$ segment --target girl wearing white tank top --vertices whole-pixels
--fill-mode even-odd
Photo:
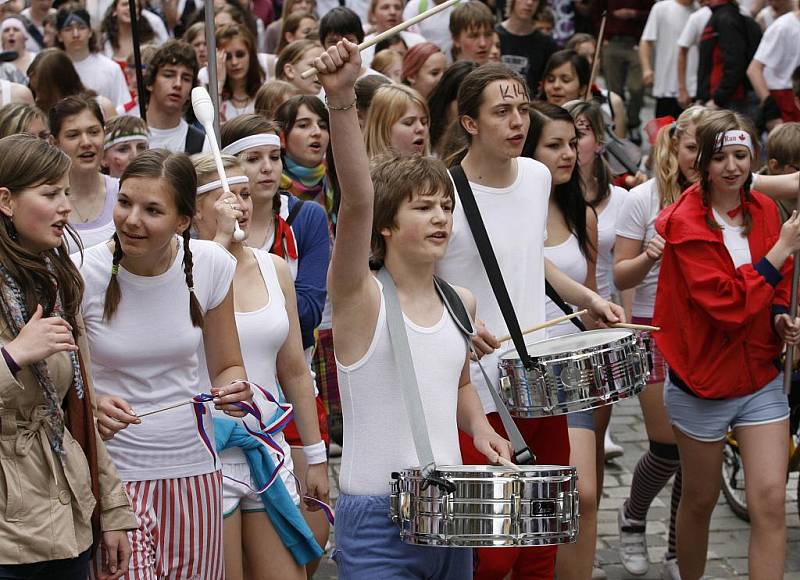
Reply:
[[[237,260],[234,282],[234,306],[243,359],[249,379],[267,390],[277,399],[286,399],[293,404],[296,422],[305,446],[303,450],[309,467],[302,485],[304,494],[327,502],[328,480],[325,445],[320,436],[314,397],[313,380],[303,354],[296,300],[291,272],[283,259],[233,240],[234,220],[238,220],[241,229],[247,233],[252,209],[249,183],[243,167],[235,157],[224,155],[223,160],[230,183],[231,193],[223,193],[213,156],[206,155],[195,158],[194,163],[198,178],[198,209],[194,225],[200,239],[213,239],[228,249]],[[223,492],[226,577],[231,580],[243,579],[243,561],[247,561],[249,574],[261,578],[305,578],[305,567],[294,560],[266,513],[261,498],[240,481],[250,481],[250,471],[242,450],[234,447],[220,452],[223,465]],[[291,471],[293,467],[290,447],[280,432],[273,437],[285,452],[285,463],[280,476],[296,503],[300,500]],[[253,399],[263,408],[270,406],[264,396],[257,392]]]
[[[596,289],[595,274],[597,239],[597,214],[584,199],[580,173],[576,168],[579,141],[573,119],[565,109],[545,102],[532,109],[532,120],[528,138],[536,143],[532,157],[547,166],[552,175],[552,185],[547,218],[547,237],[544,250],[545,257],[570,278],[592,290]],[[594,410],[567,415],[570,444],[570,463],[578,468],[581,518],[581,533],[576,544],[559,547],[556,568],[560,578],[587,578],[592,576],[597,526],[597,497],[596,444],[594,428]],[[548,339],[578,331],[573,323],[567,321],[547,330]],[[551,319],[564,314],[548,296],[546,300],[546,317]]]

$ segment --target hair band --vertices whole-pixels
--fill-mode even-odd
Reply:
[[[19,17],[15,16],[9,16],[4,19],[0,25],[0,32],[4,32],[8,29],[13,27],[17,28],[22,31],[23,34],[26,39],[28,38],[28,34],[26,26],[24,22]],[[17,24],[15,27],[15,23]]]
[[[207,193],[216,189],[222,187],[222,179],[217,179],[217,180],[210,182],[198,187],[196,191],[196,195]],[[227,181],[229,185],[245,184],[249,182],[249,177],[241,175],[239,176],[233,176],[228,178]]]
[[[78,24],[82,25],[88,28],[91,28],[89,22],[82,16],[77,12],[73,11],[68,14],[64,21],[59,30],[62,30],[73,25]]]
[[[119,264],[113,264],[112,267],[111,271],[111,275],[114,276],[118,275],[119,268]]]
[[[715,141],[715,150],[719,150],[727,146],[746,146],[753,156],[753,148],[751,136],[748,132],[741,130],[732,130],[717,134]]]
[[[133,141],[144,141],[149,144],[149,135],[142,133],[137,133],[133,134],[130,134],[113,137],[109,135],[106,139],[104,146],[104,151],[116,145]]]
[[[277,134],[269,133],[261,133],[248,136],[233,142],[222,149],[222,153],[232,155],[236,155],[246,150],[262,146],[272,146],[281,147],[281,141]]]

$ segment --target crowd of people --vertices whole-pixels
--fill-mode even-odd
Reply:
[[[513,330],[480,252],[452,172],[466,176],[520,328],[562,316],[564,308],[587,309],[582,326],[593,330],[624,322],[654,326],[647,385],[638,397],[649,441],[618,514],[620,563],[633,576],[648,573],[647,518],[653,499],[673,480],[663,579],[697,580],[704,575],[711,515],[718,497],[724,443],[732,432],[742,456],[751,529],[748,565],[751,578],[782,578],[786,548],[785,495],[790,410],[780,358],[786,346],[800,343],[800,318],[790,317],[792,255],[800,249],[800,214],[793,210],[800,188],[800,8],[788,0],[463,0],[359,53],[357,45],[443,2],[434,0],[214,0],[216,54],[207,51],[203,2],[171,0],[126,0],[9,0],[0,4],[0,270],[3,359],[0,369],[0,578],[201,579],[311,578],[328,550],[342,579],[605,579],[595,549],[605,461],[623,451],[611,438],[613,405],[561,415],[513,420],[539,464],[577,467],[580,523],[576,542],[557,546],[482,548],[426,547],[404,543],[388,511],[391,474],[420,464],[392,328],[393,310],[401,309],[433,455],[439,465],[487,465],[512,460],[515,453],[489,388],[498,386],[500,356],[514,346],[497,338]],[[196,85],[219,94],[220,159],[189,102]],[[461,324],[439,294],[444,283],[477,329],[465,344]],[[568,321],[526,336],[528,344],[581,331]],[[330,507],[328,458],[341,453],[338,500]],[[647,95],[655,100],[655,118],[643,119]],[[135,35],[140,43],[141,68],[134,57]]]

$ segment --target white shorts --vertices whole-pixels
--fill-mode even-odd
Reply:
[[[252,481],[248,463],[241,463],[223,462],[222,468],[223,478],[223,516],[228,517],[238,508],[244,512],[265,511],[264,505],[260,496],[254,490],[258,488]],[[300,497],[295,480],[292,474],[293,466],[291,455],[291,449],[281,432],[273,436],[274,441],[279,444],[285,454],[283,467],[280,472],[280,478],[283,482],[293,502],[299,506],[300,502]],[[273,460],[277,465],[277,456],[271,449],[270,452]],[[246,482],[249,487],[237,482]],[[238,481],[232,481],[230,477]]]

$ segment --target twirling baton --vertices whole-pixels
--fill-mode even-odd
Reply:
[[[791,295],[789,313],[793,323],[797,315],[798,301],[798,284],[800,280],[800,268],[797,263],[800,259],[800,251],[793,252],[793,266]],[[787,345],[784,364],[784,376],[783,381],[784,391],[786,395],[790,395],[792,378],[794,358],[794,345]],[[800,192],[798,192],[798,198],[796,204],[796,210],[800,213]]]
[[[462,0],[448,0],[445,2],[435,6],[426,11],[403,22],[377,35],[369,40],[363,42],[358,45],[359,52],[376,44],[391,36],[397,34],[419,22],[460,2]],[[313,66],[300,75],[302,79],[307,79],[318,72]]]
[[[216,138],[214,127],[215,112],[209,93],[204,87],[195,87],[191,93],[192,106],[196,117],[203,126],[208,140],[209,140],[219,176],[224,192],[231,193],[220,150]],[[235,219],[233,238],[236,242],[240,242],[244,240],[245,234],[240,228],[238,223]]]

